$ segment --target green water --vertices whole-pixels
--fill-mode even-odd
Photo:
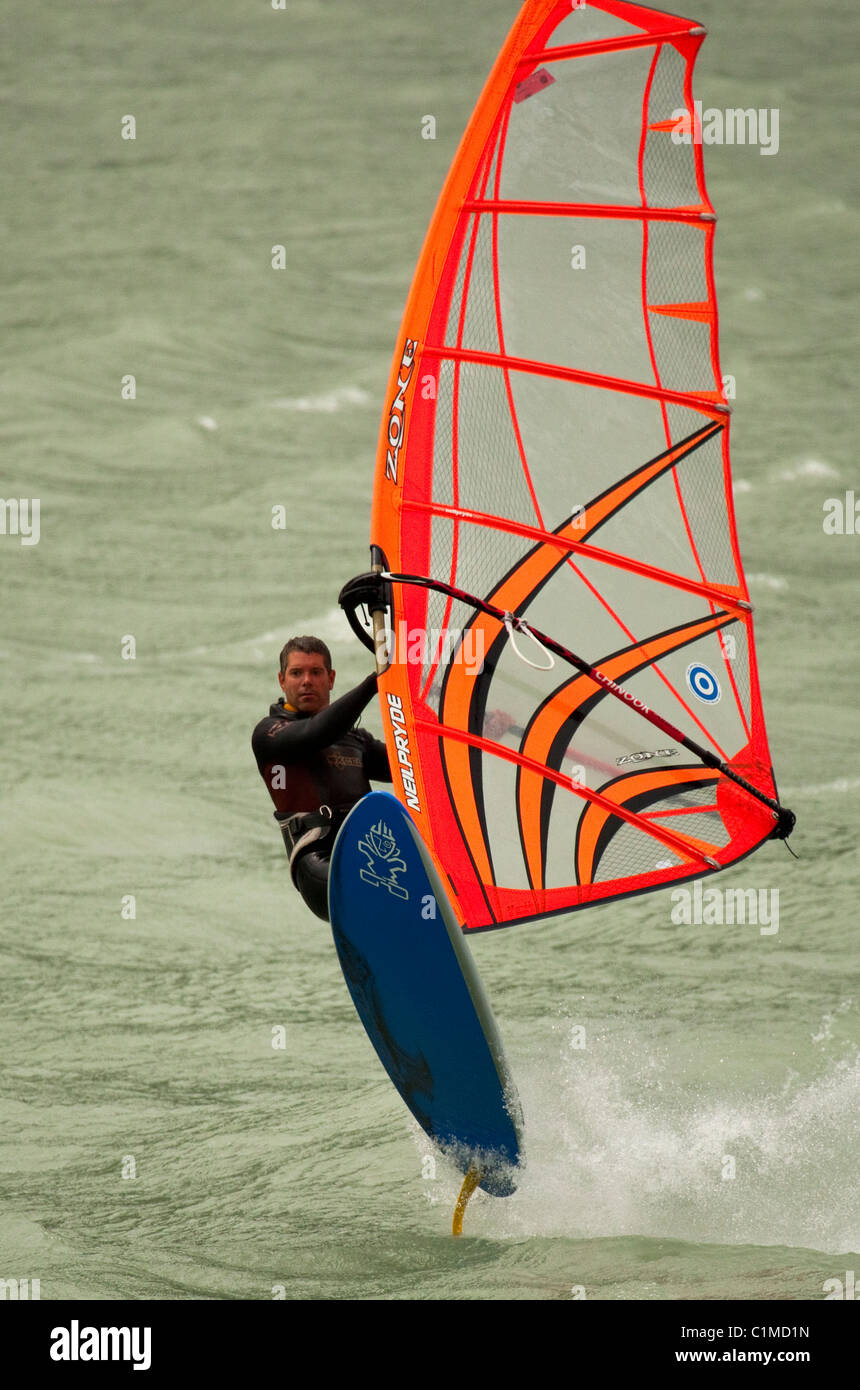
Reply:
[[[2,993],[0,1105],[0,1277],[40,1278],[42,1298],[267,1298],[282,1284],[289,1299],[567,1299],[576,1285],[594,1299],[820,1299],[823,1281],[858,1267],[856,890],[860,820],[856,644],[852,639],[860,539],[823,533],[823,501],[858,484],[848,410],[856,365],[856,204],[850,201],[844,125],[857,85],[845,54],[858,25],[852,5],[706,3],[692,10],[709,28],[695,87],[705,107],[779,107],[780,150],[706,148],[708,187],[720,217],[716,255],[723,370],[737,378],[732,453],[742,551],[758,616],[759,662],[773,758],[784,799],[798,812],[797,861],[773,843],[719,882],[780,891],[780,928],[674,925],[663,893],[476,939],[474,945],[526,1112],[528,1167],[514,1199],[473,1198],[462,1243],[447,1235],[459,1177],[433,1156],[382,1072],[352,1009],[327,931],[300,907],[249,747],[250,730],[276,696],[277,651],[291,633],[313,630],[332,644],[342,690],[369,668],[334,603],[342,581],[365,566],[375,437],[398,320],[428,218],[462,128],[517,7],[509,2],[290,0],[286,11],[222,0],[196,6],[82,0],[67,9],[7,0],[2,51],[2,495],[41,498],[40,543],[2,535]],[[424,115],[436,115],[437,139],[420,138]],[[271,528],[275,506],[288,507],[288,530]],[[271,269],[273,245],[286,247],[286,269]],[[136,117],[136,140],[120,138],[125,116]],[[136,378],[136,400],[120,398],[127,374]]]

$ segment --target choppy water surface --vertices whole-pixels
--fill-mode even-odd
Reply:
[[[213,0],[205,8],[84,2],[61,9],[9,2],[4,50],[2,495],[41,498],[39,545],[2,538],[3,886],[0,1277],[40,1277],[42,1297],[269,1298],[277,1284],[293,1299],[567,1299],[578,1285],[593,1299],[819,1299],[824,1281],[858,1265],[856,888],[860,784],[853,619],[860,540],[824,534],[822,503],[858,483],[848,420],[851,264],[857,212],[847,204],[841,115],[854,93],[831,51],[854,14],[847,5],[700,3],[694,11],[709,27],[696,87],[704,105],[780,108],[780,150],[706,149],[709,190],[718,210],[717,269],[723,369],[737,379],[733,448],[738,525],[758,618],[761,675],[777,779],[798,815],[797,862],[774,843],[720,883],[779,892],[779,927],[675,924],[666,894],[479,938],[474,944],[525,1108],[528,1165],[514,1199],[473,1198],[462,1243],[447,1235],[459,1177],[433,1156],[380,1069],[352,1009],[326,929],[298,906],[249,747],[249,732],[275,695],[276,652],[291,633],[312,630],[333,643],[342,690],[367,668],[334,603],[342,581],[365,565],[374,441],[394,336],[417,253],[444,171],[516,6],[293,0],[285,13]],[[272,507],[289,507],[288,531],[272,530]],[[272,245],[287,247],[287,269],[271,271]],[[137,378],[137,400],[119,398],[124,375]],[[419,136],[426,113],[437,116],[436,141]],[[119,139],[126,114],[138,122],[135,142]]]

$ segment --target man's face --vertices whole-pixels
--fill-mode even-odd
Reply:
[[[330,694],[335,678],[335,671],[327,671],[322,655],[315,653],[306,653],[295,650],[289,653],[285,672],[277,674],[287,704],[299,712],[313,714],[330,704]]]

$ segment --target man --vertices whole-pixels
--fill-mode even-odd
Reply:
[[[377,675],[373,674],[332,704],[329,696],[336,678],[328,648],[318,637],[292,637],[281,651],[278,680],[284,695],[252,732],[252,746],[260,772],[270,792],[290,860],[291,876],[307,904],[318,917],[328,921],[327,890],[329,860],[336,833],[348,810],[370,790],[370,780],[392,781],[385,745],[368,732],[353,727],[359,715],[376,693]]]

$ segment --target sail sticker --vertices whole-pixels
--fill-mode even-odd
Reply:
[[[362,880],[377,886],[385,886],[389,893],[404,899],[409,899],[408,890],[397,881],[397,874],[406,871],[407,866],[405,860],[401,857],[398,845],[389,826],[380,820],[368,832],[366,838],[358,841],[357,848],[367,859],[368,863],[359,870],[359,875]]]
[[[670,757],[678,754],[678,750],[673,748],[666,748],[652,751],[641,751],[636,753],[623,755],[616,759],[616,765],[621,766],[627,763],[634,762],[644,761],[660,757]]]
[[[415,810],[421,810],[410,751],[409,738],[401,698],[388,692],[388,700],[389,712],[397,757],[397,762],[401,777],[406,805]]]
[[[722,694],[719,682],[710,668],[701,663],[693,663],[686,668],[686,679],[690,689],[695,696],[705,704],[712,705],[719,702]]]
[[[519,82],[515,89],[513,100],[517,103],[521,102],[555,81],[555,79],[546,68],[539,68],[528,77]]]
[[[387,435],[388,445],[386,461],[386,475],[392,482],[397,483],[398,461],[403,442],[405,423],[405,398],[410,382],[418,343],[407,338],[403,350],[397,381],[397,389],[390,406]]]

